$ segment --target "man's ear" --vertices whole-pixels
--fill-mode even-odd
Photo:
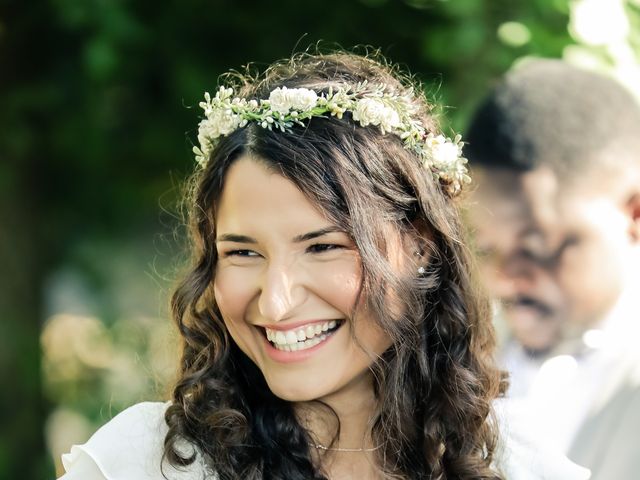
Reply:
[[[634,192],[628,199],[626,203],[626,210],[630,220],[629,227],[629,233],[634,243],[640,243],[640,192]]]

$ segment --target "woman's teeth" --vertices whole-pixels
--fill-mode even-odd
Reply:
[[[338,324],[335,320],[322,323],[311,324],[301,328],[284,331],[265,328],[266,332],[267,338],[277,349],[287,351],[293,351],[302,350],[313,347],[326,339],[331,334]]]

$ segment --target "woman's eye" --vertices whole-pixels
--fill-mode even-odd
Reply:
[[[333,244],[314,244],[314,245],[309,246],[308,251],[312,253],[321,253],[333,250],[345,248],[341,245]]]
[[[255,257],[259,255],[255,252],[250,250],[230,250],[232,251],[224,252],[224,257]]]

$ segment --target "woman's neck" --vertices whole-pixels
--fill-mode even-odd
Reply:
[[[307,402],[296,405],[296,413],[301,423],[310,433],[313,441],[312,450],[316,460],[332,480],[340,480],[369,478],[378,478],[375,464],[376,448],[371,437],[371,422],[374,415],[377,403],[374,392],[372,380],[368,378],[314,402]],[[328,448],[327,450],[315,446],[318,445]]]
[[[371,379],[361,379],[357,383],[349,385],[338,391],[315,401],[299,403],[295,407],[297,415],[301,423],[311,434],[313,439],[322,446],[352,449],[369,448],[371,440],[369,433],[370,425],[377,403],[373,389],[373,385]]]

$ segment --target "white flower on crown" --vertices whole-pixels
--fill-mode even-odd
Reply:
[[[354,120],[358,121],[362,126],[366,126],[370,124],[380,126],[382,133],[393,131],[400,126],[400,118],[396,110],[388,106],[381,100],[373,98],[364,98],[357,101],[353,113]]]
[[[241,116],[236,114],[229,108],[224,110],[211,110],[207,118],[203,120],[199,123],[198,138],[200,144],[200,148],[194,148],[194,152],[198,163],[202,164],[206,163],[209,154],[213,147],[213,141],[221,136],[230,134],[246,122]]]
[[[212,111],[208,118],[200,122],[199,127],[199,132],[198,137],[214,139],[224,135],[228,135],[237,129],[242,122],[242,118],[230,109],[226,109],[224,110],[216,110]]]
[[[316,105],[318,100],[318,96],[316,92],[305,88],[297,88],[289,89],[286,87],[281,87],[271,91],[269,98],[270,109],[286,116],[292,110],[300,112],[306,112],[312,110]]]
[[[461,148],[460,139],[456,137],[454,142],[442,135],[435,136],[431,134],[424,140],[428,147],[432,162],[437,165],[446,166],[452,166],[458,163],[461,155]]]

